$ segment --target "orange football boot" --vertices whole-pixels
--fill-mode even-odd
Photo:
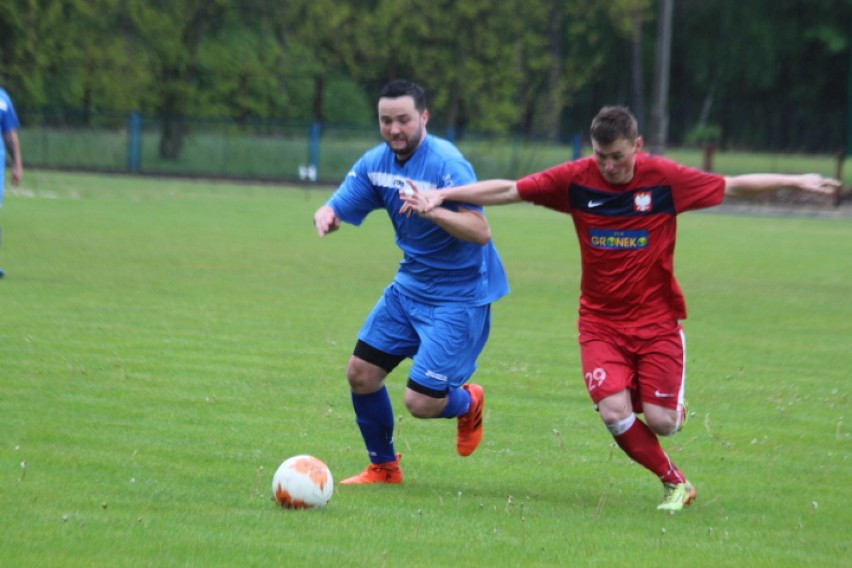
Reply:
[[[403,481],[403,473],[400,464],[402,458],[401,454],[397,454],[395,461],[370,464],[364,471],[357,475],[344,479],[338,483],[348,485],[383,483],[388,484],[401,484]]]
[[[480,443],[483,437],[483,414],[485,402],[485,395],[483,387],[477,384],[472,383],[462,386],[471,394],[471,402],[470,407],[467,413],[458,417],[457,438],[457,451],[462,456],[468,456],[476,450]]]

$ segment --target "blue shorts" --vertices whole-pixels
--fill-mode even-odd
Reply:
[[[459,387],[469,380],[477,368],[476,361],[487,341],[490,331],[490,305],[472,306],[461,304],[432,305],[423,303],[402,294],[391,284],[386,289],[367,319],[358,335],[360,340],[385,353],[412,358],[414,362],[409,377],[415,383],[433,391],[442,392]]]

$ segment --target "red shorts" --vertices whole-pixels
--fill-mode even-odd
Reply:
[[[578,325],[583,372],[589,394],[595,403],[626,389],[630,391],[635,412],[641,412],[643,401],[671,409],[678,409],[683,405],[685,384],[685,337],[682,327],[676,322],[669,324],[655,324],[638,328],[627,328],[581,320]]]

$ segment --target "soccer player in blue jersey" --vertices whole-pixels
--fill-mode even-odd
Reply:
[[[5,176],[6,154],[7,150],[11,155],[11,180],[14,185],[19,185],[23,175],[23,165],[17,131],[20,127],[19,121],[11,98],[5,89],[0,88],[0,131],[3,141],[0,145],[0,163],[3,169],[0,179],[0,208],[2,206],[5,184]],[[0,277],[4,276],[4,271],[0,268]]]
[[[400,213],[403,203],[399,195],[411,178],[420,187],[438,190],[475,181],[474,168],[451,142],[426,133],[429,114],[423,87],[406,79],[388,83],[379,93],[378,112],[380,132],[385,142],[364,153],[333,195],[314,215],[315,227],[321,237],[340,228],[342,222],[358,226],[370,212],[382,208],[390,217],[403,258],[392,283],[387,286],[359,333],[347,370],[355,416],[372,463],[362,473],[343,480],[342,484],[401,483],[403,476],[394,444],[394,410],[384,381],[388,375],[405,357],[414,359],[405,393],[405,405],[415,418],[457,418],[457,453],[468,457],[478,446],[483,436],[484,389],[469,381],[490,332],[490,304],[510,292],[502,262],[492,241],[489,225],[481,207],[457,203],[424,216],[407,216]]]

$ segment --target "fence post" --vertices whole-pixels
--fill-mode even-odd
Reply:
[[[705,144],[703,151],[703,167],[704,171],[709,172],[713,172],[714,164],[714,159],[716,148],[715,144],[713,142]]]
[[[573,135],[572,140],[573,155],[573,159],[576,160],[582,157],[582,133],[578,132]]]
[[[128,156],[127,167],[130,173],[138,173],[141,165],[141,134],[142,120],[141,116],[137,111],[130,115],[128,123]]]

